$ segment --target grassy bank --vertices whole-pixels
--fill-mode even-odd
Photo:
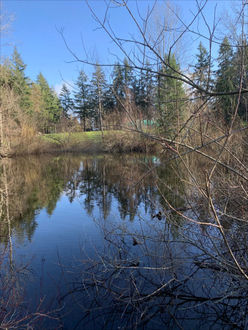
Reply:
[[[69,132],[40,135],[26,136],[14,143],[10,151],[6,156],[10,156],[29,154],[53,153],[56,152],[78,152],[91,153],[108,152],[112,153],[137,152],[155,152],[159,150],[159,145],[155,142],[147,139],[138,133],[114,130],[100,132],[102,131],[80,132]]]

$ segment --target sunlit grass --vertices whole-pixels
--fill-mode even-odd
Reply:
[[[95,132],[76,132],[70,133],[66,132],[60,133],[46,134],[42,136],[42,140],[43,139],[47,142],[56,143],[65,142],[69,140],[70,141],[75,143],[84,142],[90,140],[98,141],[101,137],[101,132],[97,132],[99,131]]]
[[[102,132],[100,131],[91,131],[87,132],[71,132],[73,133],[66,132],[60,133],[46,134],[42,135],[42,139],[47,142],[56,143],[68,142],[69,141],[72,143],[77,143],[90,141],[93,142],[100,142],[102,138]],[[109,136],[113,134],[115,135],[119,133],[124,133],[121,131],[115,131],[112,130],[108,131],[104,131],[104,136]]]

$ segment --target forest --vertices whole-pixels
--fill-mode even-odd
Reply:
[[[247,110],[247,94],[231,94],[240,87],[240,78],[242,69],[242,88],[246,89],[248,85],[248,53],[246,42],[241,48],[238,44],[232,44],[227,36],[220,42],[217,62],[213,70],[213,62],[207,49],[200,42],[195,55],[196,61],[192,66],[190,74],[191,88],[181,79],[184,75],[176,58],[175,54],[163,54],[163,63],[157,63],[155,67],[147,61],[144,66],[140,68],[134,65],[125,57],[122,63],[115,63],[109,77],[105,76],[104,71],[100,64],[96,63],[92,76],[88,77],[82,69],[73,87],[64,83],[58,96],[41,72],[35,82],[25,75],[26,65],[15,47],[11,59],[5,59],[1,66],[0,76],[1,94],[0,120],[1,134],[1,155],[5,154],[20,142],[25,145],[29,140],[38,135],[51,133],[125,129],[139,130],[143,127],[151,128],[161,136],[173,138],[182,131],[184,124],[195,112],[197,107],[204,108],[204,114],[200,115],[200,124],[207,120],[218,120],[223,128],[228,127],[236,110],[240,126],[246,125],[248,119]],[[237,112],[235,106],[239,98]],[[240,64],[242,58],[243,62],[242,68]],[[207,98],[212,98],[210,103]]]

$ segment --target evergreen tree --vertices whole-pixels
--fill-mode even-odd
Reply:
[[[198,54],[196,55],[197,61],[196,65],[194,67],[194,77],[196,81],[196,84],[203,89],[207,90],[210,86],[211,82],[211,77],[209,76],[210,68],[210,56],[207,50],[202,44],[201,41],[198,47]]]
[[[219,67],[216,73],[216,91],[224,93],[232,91],[235,89],[234,84],[234,75],[233,56],[233,52],[227,37],[226,36],[220,46],[219,51],[218,61]],[[217,98],[216,107],[219,110],[223,111],[226,123],[229,123],[233,114],[235,105],[235,97],[231,95],[224,95]]]
[[[115,99],[115,104],[119,111],[121,108],[121,102],[124,98],[125,94],[124,85],[125,87],[123,76],[123,71],[120,64],[118,63],[115,64],[112,75],[113,83],[113,91]]]
[[[114,111],[115,105],[115,97],[113,93],[113,86],[111,84],[107,84],[105,90],[104,88],[103,102],[103,106],[105,114],[108,114]]]
[[[18,52],[16,47],[15,47],[12,55],[13,75],[13,84],[14,90],[16,93],[20,98],[20,105],[21,109],[25,111],[27,113],[29,113],[31,109],[30,94],[30,81],[25,75],[26,64],[24,64],[23,60]]]
[[[70,91],[65,84],[63,84],[61,90],[59,97],[60,102],[63,110],[63,116],[66,118],[70,117],[69,116],[69,111],[73,111],[74,104],[72,99]]]
[[[133,104],[134,99],[135,97],[133,87],[135,80],[136,80],[133,75],[133,70],[130,66],[129,62],[127,58],[124,58],[122,70],[123,82],[124,86],[124,98],[126,102],[126,104]]]
[[[145,90],[145,98],[144,111],[148,118],[151,119],[153,115],[154,96],[154,82],[153,75],[151,72],[151,68],[149,63],[147,62],[145,66],[145,83],[146,81]]]
[[[141,84],[140,75],[141,77],[140,73],[138,76],[133,76],[132,85],[133,98],[136,106],[141,106],[141,89],[140,82]]]
[[[133,91],[135,99],[135,103],[141,110],[144,118],[147,119],[151,119],[152,114],[152,110],[154,91],[154,86],[153,77],[150,70],[150,66],[148,62],[147,62],[144,68],[140,70],[139,77],[137,78],[135,77],[133,81]]]
[[[115,98],[115,104],[118,110],[121,111],[123,110],[123,104],[126,99],[130,102],[133,97],[133,85],[135,80],[133,76],[133,72],[132,68],[131,68],[127,58],[125,58],[122,66],[120,63],[116,63],[114,67],[113,74],[112,73],[113,81],[113,91]]]
[[[54,90],[50,88],[46,80],[42,74],[40,73],[37,78],[37,83],[39,86],[41,91],[44,107],[41,113],[41,118],[43,122],[44,127],[43,128],[46,133],[50,132],[52,128],[59,120],[60,119],[62,110],[60,104],[59,100]]]
[[[77,90],[74,95],[74,104],[75,104],[74,108],[74,112],[78,115],[80,119],[83,123],[84,131],[86,130],[86,119],[90,117],[89,96],[89,86],[87,83],[88,78],[87,77],[85,73],[81,70],[78,77],[76,84],[77,88]]]
[[[124,58],[123,64],[123,68],[121,69],[122,73],[124,86],[127,88],[131,88],[132,87],[133,77],[133,71],[131,67],[130,66],[129,62],[127,58]]]
[[[242,88],[244,89],[248,89],[248,42],[246,41],[245,41],[238,44],[243,46],[241,47],[237,47],[237,51],[235,53],[233,57],[233,61],[234,71],[233,80],[234,86],[236,90],[240,87],[240,83],[242,82]],[[243,120],[248,121],[248,97],[247,93],[243,93],[240,98],[240,102],[238,112],[239,115]],[[242,75],[242,81],[240,78]],[[237,100],[238,95],[235,99]]]
[[[92,88],[92,93],[94,96],[94,98],[92,98],[92,102],[94,99],[93,107],[95,115],[95,119],[96,117],[99,124],[100,129],[102,130],[102,126],[103,108],[103,97],[105,93],[106,86],[106,82],[104,73],[102,69],[99,65],[95,65],[95,71],[92,76],[91,84]]]
[[[174,135],[179,127],[178,127],[183,116],[183,98],[185,98],[185,94],[182,83],[181,81],[170,77],[166,77],[166,75],[173,76],[177,77],[179,75],[174,72],[175,69],[178,73],[180,70],[179,64],[176,61],[174,53],[169,59],[168,66],[164,66],[160,69],[159,80],[157,95],[157,108],[159,105],[159,123],[161,130],[166,136],[170,137],[174,136]]]
[[[43,122],[42,117],[42,112],[43,112],[45,108],[45,104],[44,99],[42,93],[41,86],[35,83],[32,83],[30,91],[30,99],[32,106],[32,117],[34,121],[42,131],[41,122]]]

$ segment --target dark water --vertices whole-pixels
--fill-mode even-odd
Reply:
[[[16,319],[32,314],[32,318],[19,323],[17,329],[28,323],[31,329],[133,329],[137,328],[154,329],[168,328],[173,329],[246,328],[248,324],[247,284],[234,267],[222,238],[216,227],[199,225],[193,221],[211,222],[212,216],[206,203],[190,180],[181,163],[169,163],[159,157],[138,155],[120,156],[105,156],[64,155],[55,157],[47,156],[4,160],[1,165],[1,218],[0,235],[2,255],[1,270],[1,304],[0,321],[6,323],[14,314]],[[225,227],[231,241],[240,247],[235,257],[246,258],[246,227],[225,221]],[[216,196],[216,202],[221,210],[221,197]],[[197,178],[201,181],[201,173],[202,167]]]

